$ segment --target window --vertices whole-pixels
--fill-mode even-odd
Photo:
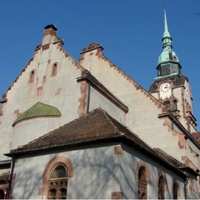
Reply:
[[[138,199],[146,199],[147,197],[147,187],[146,174],[146,170],[144,166],[140,167],[138,174]]]
[[[179,188],[178,183],[174,183],[173,188],[173,199],[178,199],[178,190]]]
[[[164,199],[164,189],[165,181],[163,176],[161,176],[159,177],[158,186],[158,199]]]
[[[52,169],[50,177],[49,184],[48,199],[66,199],[67,195],[68,176],[68,172],[67,168],[64,165],[60,164],[61,165],[57,165]]]
[[[29,81],[29,83],[33,83],[34,81],[35,75],[35,71],[33,69],[30,74]]]
[[[166,108],[170,108],[170,101],[166,101],[163,103]]]
[[[55,63],[52,68],[52,74],[50,75],[55,76],[57,75],[57,63]]]

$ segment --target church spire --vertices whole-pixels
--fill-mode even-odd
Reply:
[[[168,30],[167,18],[166,13],[166,8],[164,8],[164,31],[162,40],[163,42],[163,49],[166,50],[171,50],[172,48],[172,39]]]
[[[172,49],[172,39],[169,32],[168,27],[166,11],[166,9],[164,6],[164,31],[162,40],[163,46],[163,50],[161,54],[158,59],[158,65],[157,70],[158,68],[158,74],[159,76],[163,76],[170,75],[174,73],[180,73],[180,66],[175,69],[174,68],[172,64],[171,67],[163,66],[163,65],[175,63],[179,64],[179,60],[176,54]],[[167,68],[169,69],[166,69]]]
[[[168,30],[167,18],[166,13],[166,8],[164,8],[164,31],[163,38],[166,37],[170,37],[170,34]]]

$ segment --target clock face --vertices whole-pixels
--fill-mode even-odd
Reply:
[[[162,83],[160,86],[160,97],[161,99],[170,98],[171,94],[171,87],[170,83],[166,82],[167,83]]]

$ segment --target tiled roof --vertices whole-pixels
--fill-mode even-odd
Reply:
[[[25,150],[31,150],[35,149],[53,147],[61,145],[67,145],[79,142],[87,142],[87,141],[103,139],[108,138],[125,136],[131,140],[135,143],[148,150],[149,151],[154,151],[136,135],[130,131],[130,130],[114,119],[103,110],[100,107],[83,116],[59,128],[54,130],[35,140],[12,151],[15,152]]]
[[[157,162],[166,166],[167,166],[183,176],[186,176],[186,174],[178,168],[182,167],[186,168],[194,174],[192,170],[181,163],[161,150],[159,149],[153,149],[150,147],[135,134],[126,127],[119,122],[114,119],[103,110],[100,107],[83,116],[59,128],[54,130],[39,138],[25,145],[13,150],[8,154],[5,155],[11,156],[12,154],[19,155],[27,154],[29,151],[32,155],[33,152],[42,152],[42,151],[61,148],[71,147],[78,144],[79,148],[81,144],[92,142],[96,144],[99,142],[109,141],[113,142],[117,141],[119,142],[126,143],[129,147],[139,151],[150,157]]]
[[[196,177],[198,174],[198,172],[193,170],[193,169],[188,166],[187,166],[176,159],[165,152],[158,148],[155,148],[153,149],[161,159],[173,166],[173,167],[178,169],[186,174],[188,175],[186,176],[193,176],[193,178],[197,178]]]
[[[94,138],[99,138],[111,136],[120,134],[118,129],[113,125],[103,110],[99,109],[96,110],[77,119],[41,137],[25,145],[20,148],[22,150],[32,149],[45,147],[49,147],[57,145],[67,144],[71,144],[76,141],[84,140],[88,140]]]
[[[183,164],[176,159],[170,156],[170,155],[158,148],[154,148],[154,151],[167,162],[171,163],[174,167],[178,167],[178,168],[185,165],[183,165]]]

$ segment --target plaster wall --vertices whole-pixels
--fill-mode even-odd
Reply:
[[[97,91],[92,87],[90,87],[90,101],[89,110],[91,111],[96,108],[100,107],[105,110],[107,111],[107,113],[124,125],[126,125],[126,113],[123,111],[109,100]]]
[[[74,176],[70,178],[69,177],[67,198],[80,199],[85,199],[89,198],[96,199],[110,199],[112,192],[122,192],[125,199],[132,199],[137,198],[138,187],[137,170],[141,164],[145,164],[148,169],[150,177],[150,180],[148,184],[148,191],[147,195],[148,199],[152,198],[157,199],[157,183],[159,175],[162,172],[167,181],[167,185],[165,193],[166,198],[172,198],[172,190],[173,180],[175,180],[179,183],[180,189],[179,198],[184,198],[183,187],[184,187],[183,180],[175,174],[164,168],[158,163],[156,163],[147,157],[124,146],[124,154],[114,154],[114,148],[120,144],[109,146],[101,146],[93,148],[89,147],[80,150],[73,150],[66,152],[55,153],[50,155],[45,155],[29,158],[18,159],[15,168],[16,177],[14,181],[13,198],[20,199],[46,199],[46,195],[37,195],[43,186],[42,178],[45,168],[49,161],[56,156],[63,156],[69,159],[73,166]]]
[[[23,121],[15,126],[12,137],[12,149],[18,148],[20,146],[24,145],[33,140],[38,138],[47,133],[55,129],[58,125],[58,119],[56,118],[42,117],[44,118],[35,118],[28,120]]]

